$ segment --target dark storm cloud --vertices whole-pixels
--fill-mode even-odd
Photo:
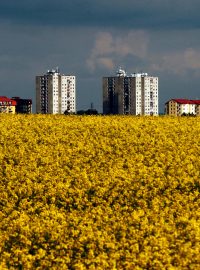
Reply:
[[[200,0],[192,0],[188,1],[184,0],[120,0],[122,1],[116,0],[84,0],[55,0],[17,0],[0,1],[0,16],[1,20],[25,24],[66,25],[77,26],[75,25],[96,26],[103,26],[133,28],[175,28],[179,29],[184,28],[196,28],[200,27],[199,11],[200,7]]]
[[[199,17],[200,1],[194,0],[102,0],[0,0],[0,31],[1,35],[0,50],[0,95],[30,97],[35,101],[35,76],[44,73],[49,69],[59,66],[62,73],[67,74],[71,73],[77,76],[77,109],[87,109],[90,105],[92,101],[99,112],[102,108],[102,77],[115,74],[116,69],[121,65],[129,73],[143,71],[159,77],[159,93],[160,109],[162,113],[165,101],[171,98],[199,98],[200,54],[200,21]]]

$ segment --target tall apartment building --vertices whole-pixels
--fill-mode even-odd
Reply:
[[[103,77],[103,114],[120,114],[143,115],[158,115],[158,77],[154,77],[150,76],[146,73],[135,73],[128,76],[125,71],[120,68],[117,72],[116,76],[108,77]]]
[[[176,116],[187,115],[200,115],[200,100],[179,99],[178,99],[171,99],[165,103],[165,114],[170,115]]]
[[[41,76],[36,76],[36,113],[47,114],[55,114],[72,113],[76,112],[76,77],[72,75],[61,75],[58,68],[55,70],[50,70],[45,74]]]

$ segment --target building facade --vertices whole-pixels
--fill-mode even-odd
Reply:
[[[8,113],[15,114],[16,109],[16,105],[17,105],[16,101],[11,99],[4,96],[0,96],[0,113]]]
[[[11,99],[16,101],[16,113],[28,114],[32,113],[32,100],[30,99],[22,99],[19,97],[11,97],[13,98]]]
[[[116,76],[110,77],[103,77],[103,114],[120,114],[143,115],[158,115],[158,77],[154,77],[150,76],[146,73],[135,73],[128,76],[124,70],[120,69],[117,72]]]
[[[58,69],[54,70],[50,70],[45,74],[41,76],[36,76],[36,113],[47,114],[53,114],[76,113],[76,77],[72,75],[61,75]]]
[[[200,115],[200,100],[179,99],[178,99],[171,99],[165,103],[165,114],[170,115],[176,116],[187,115]]]

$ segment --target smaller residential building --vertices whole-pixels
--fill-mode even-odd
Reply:
[[[17,102],[15,100],[8,98],[4,96],[0,96],[0,113],[8,113],[15,114]]]
[[[32,100],[30,99],[22,99],[19,97],[11,97],[13,98],[11,99],[16,101],[16,113],[28,114],[32,113]]]
[[[181,99],[171,99],[165,103],[165,114],[170,115],[178,116],[185,115],[200,115],[200,100]]]

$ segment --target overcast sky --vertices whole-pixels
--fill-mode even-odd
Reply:
[[[200,99],[200,0],[194,0],[105,0],[0,0],[0,95],[13,96],[20,96],[24,98],[32,98],[35,106],[35,76],[44,74],[48,69],[52,69],[58,66],[62,74],[72,74],[77,76],[77,110],[90,108],[91,101],[98,111],[102,112],[102,77],[114,75],[119,66],[123,67],[129,74],[142,71],[159,78],[159,100],[160,112],[164,112],[164,103],[171,98],[179,98]]]

